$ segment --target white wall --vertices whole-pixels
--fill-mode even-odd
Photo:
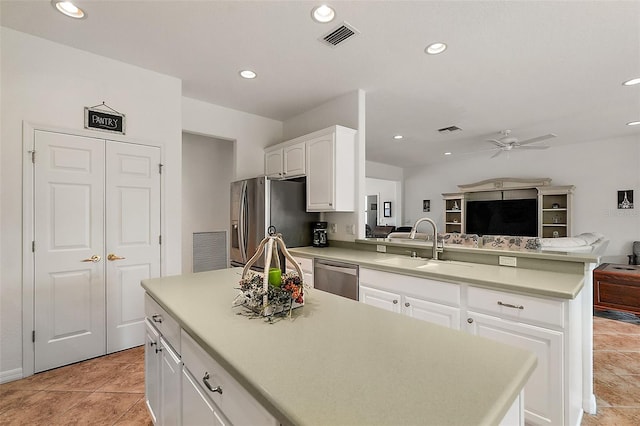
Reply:
[[[0,34],[1,74],[0,78],[1,102],[1,133],[0,157],[1,219],[0,298],[0,381],[5,373],[19,371],[22,367],[22,145],[22,121],[71,130],[82,130],[84,125],[83,108],[104,102],[127,115],[127,134],[124,139],[161,144],[164,158],[163,226],[164,274],[180,273],[181,266],[181,186],[181,84],[180,80],[58,44],[2,27]],[[102,137],[108,137],[108,133],[94,132]]]
[[[182,102],[182,128],[186,132],[235,141],[234,150],[233,170],[234,181],[264,175],[264,147],[283,141],[283,122],[207,103],[194,99],[183,97]]]
[[[384,225],[399,226],[402,215],[402,199],[400,189],[402,184],[401,181],[397,181],[371,178],[367,177],[366,180],[366,195],[379,195],[378,210],[378,225]],[[384,202],[391,202],[391,217],[384,217],[384,209],[383,211]]]
[[[370,161],[366,161],[366,169],[365,174],[367,178],[374,178],[390,180],[397,181],[403,181],[403,172],[404,173],[402,168],[381,163]]]
[[[356,146],[356,212],[325,213],[322,217],[325,221],[336,224],[337,232],[329,234],[329,240],[353,241],[360,233],[360,237],[364,236],[364,219],[365,173],[365,91],[358,90],[331,100],[313,109],[286,120],[285,119],[283,133],[285,141],[291,139],[335,125],[339,125],[358,130]],[[348,231],[354,224],[356,228],[356,235]]]
[[[230,203],[230,184],[233,178],[233,142],[183,132],[182,142],[182,273],[188,273],[193,272],[193,232],[229,231]]]
[[[411,225],[416,219],[425,215],[435,220],[441,230],[443,226],[443,210],[442,193],[458,191],[457,184],[466,184],[497,177],[511,177],[526,178],[547,177],[552,179],[551,185],[576,185],[573,201],[573,235],[589,231],[603,233],[610,241],[603,261],[625,263],[633,241],[640,240],[640,203],[632,210],[617,210],[617,190],[634,189],[634,199],[640,198],[640,136],[620,139],[551,147],[543,151],[520,151],[490,159],[452,161],[433,166],[405,169],[404,193],[405,197],[405,224]],[[422,213],[422,199],[431,199],[431,213]]]

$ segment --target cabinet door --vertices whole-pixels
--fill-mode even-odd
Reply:
[[[305,142],[283,148],[283,157],[284,163],[283,167],[284,171],[284,176],[286,178],[305,175],[305,164],[306,158],[305,153],[306,151],[305,146]]]
[[[432,302],[418,298],[407,296],[404,299],[402,309],[405,314],[411,317],[439,325],[454,329],[460,329],[460,309]]]
[[[162,337],[160,339],[162,347],[160,364],[161,378],[162,388],[161,386],[160,398],[162,410],[162,419],[161,424],[166,425],[181,425],[181,372],[182,364],[180,359]]]
[[[280,148],[274,150],[265,152],[265,175],[270,178],[283,178],[283,150]]]
[[[158,332],[148,320],[145,320],[146,331],[145,354],[145,394],[148,408],[150,412],[154,424],[156,424],[160,418],[160,389],[161,385],[160,366],[160,337]]]
[[[524,397],[525,416],[527,424],[538,425],[558,425],[563,424],[563,333],[538,327],[506,320],[473,312],[468,312],[467,325],[470,333],[524,349],[533,352],[537,357],[537,366],[524,388]]]
[[[216,405],[208,399],[199,386],[196,381],[191,375],[185,367],[182,371],[182,423],[185,425],[205,425],[222,426],[228,423]]]
[[[392,312],[401,313],[401,295],[394,293],[377,289],[364,286],[361,284],[359,288],[359,301],[369,305],[384,309]]]
[[[335,154],[334,133],[309,140],[306,147],[307,166],[307,211],[331,211],[335,210]]]

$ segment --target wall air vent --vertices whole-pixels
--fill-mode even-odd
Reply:
[[[438,132],[443,133],[449,133],[457,131],[461,131],[462,129],[454,125],[455,126],[451,126],[438,129]]]
[[[354,36],[359,34],[360,32],[349,24],[344,21],[340,26],[324,36],[319,40],[332,47],[335,47],[343,43]]]

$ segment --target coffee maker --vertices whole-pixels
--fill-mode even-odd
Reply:
[[[313,247],[328,247],[327,230],[327,222],[315,222],[313,226],[313,238],[312,243]]]

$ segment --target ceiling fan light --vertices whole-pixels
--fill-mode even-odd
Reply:
[[[258,76],[257,75],[254,71],[250,70],[243,70],[239,72],[239,73],[242,78],[249,79],[254,79]]]
[[[398,135],[393,136],[394,139],[399,140],[403,139],[403,136],[398,134]]]
[[[640,121],[633,121],[626,124],[629,126],[631,126],[640,125]]]
[[[86,15],[84,11],[76,6],[70,1],[65,1],[53,0],[51,3],[59,12],[69,17],[77,19],[83,19]]]
[[[634,78],[630,80],[624,82],[623,85],[627,86],[631,86],[635,85],[640,84],[640,77],[636,78]]]

